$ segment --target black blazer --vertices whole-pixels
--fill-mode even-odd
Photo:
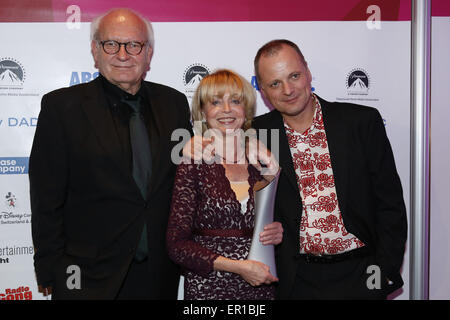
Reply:
[[[49,285],[53,287],[53,298],[111,299],[115,297],[125,276],[136,249],[145,220],[148,224],[149,256],[149,267],[154,280],[151,286],[153,299],[176,299],[179,280],[178,268],[170,260],[166,252],[165,237],[175,171],[175,167],[170,158],[172,147],[179,142],[170,140],[174,129],[185,128],[192,134],[189,118],[190,113],[186,97],[174,89],[148,81],[143,83],[150,105],[154,125],[150,126],[150,142],[152,150],[152,174],[147,197],[148,201],[144,201],[130,171],[128,159],[121,146],[100,80],[96,79],[89,83],[57,90],[43,96],[41,108],[30,158],[29,170],[32,219],[32,232],[35,249],[35,268],[38,283],[45,287]],[[66,269],[72,265],[79,266],[81,273],[81,289],[68,289],[66,282],[74,272]]]
[[[403,285],[400,270],[402,264],[407,234],[407,221],[402,189],[400,180],[396,170],[393,154],[387,137],[382,119],[378,111],[374,108],[344,103],[330,103],[318,97],[321,105],[338,199],[345,227],[348,231],[356,236],[372,250],[382,271],[393,283],[385,291],[389,294]],[[282,223],[284,229],[283,240],[277,248],[277,273],[280,279],[277,295],[279,299],[287,299],[292,291],[296,273],[299,249],[299,235],[302,204],[291,155],[281,114],[276,109],[253,120],[254,129],[269,129],[267,137],[270,137],[270,129],[279,130],[279,162],[282,169],[278,187],[275,208],[276,219]],[[274,149],[269,138],[267,147]]]

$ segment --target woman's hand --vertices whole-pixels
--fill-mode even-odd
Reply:
[[[274,222],[265,226],[263,231],[260,233],[259,238],[260,242],[264,245],[277,245],[281,243],[282,242],[283,234],[283,228],[281,223],[279,222]]]
[[[270,284],[273,282],[277,282],[279,278],[277,278],[271,274],[268,266],[263,263],[257,261],[251,260],[236,260],[240,265],[239,269],[240,271],[238,272],[243,279],[253,286],[258,286],[264,284]]]
[[[246,281],[253,286],[258,286],[264,284],[269,284],[278,281],[278,279],[270,273],[269,267],[263,263],[257,261],[251,260],[235,260],[219,256],[214,262],[214,270],[220,270],[224,271],[231,272],[238,274]]]

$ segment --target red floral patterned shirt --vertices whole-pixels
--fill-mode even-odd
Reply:
[[[300,227],[300,253],[310,253],[316,255],[343,253],[364,246],[360,240],[346,230],[343,221],[338,202],[328,146],[323,120],[321,107],[315,95],[316,107],[312,126],[303,133],[296,132],[285,123],[286,132],[296,174],[297,181],[301,196],[303,209]]]

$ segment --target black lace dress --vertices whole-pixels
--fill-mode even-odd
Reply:
[[[253,189],[256,182],[262,178],[257,170],[252,166],[248,165],[249,177],[249,199],[247,203],[247,208],[242,208],[225,175],[225,168],[219,164],[180,164],[177,169],[167,233],[167,244],[169,255],[173,261],[182,266],[185,272],[184,296],[186,300],[265,300],[274,298],[274,285],[263,285],[254,287],[247,283],[240,275],[233,273],[213,270],[213,262],[219,255],[235,260],[247,258],[251,243],[252,230],[254,225],[254,198]]]

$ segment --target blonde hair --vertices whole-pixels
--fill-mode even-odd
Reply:
[[[209,102],[212,102],[214,97],[218,97],[222,98],[227,91],[232,95],[238,95],[243,102],[246,121],[244,122],[243,129],[245,130],[251,127],[252,120],[255,114],[256,104],[256,96],[253,88],[250,83],[237,73],[227,69],[220,69],[204,77],[198,86],[192,100],[192,118],[194,122],[203,120],[202,110],[204,105]],[[208,129],[206,123],[202,122],[202,134]]]

